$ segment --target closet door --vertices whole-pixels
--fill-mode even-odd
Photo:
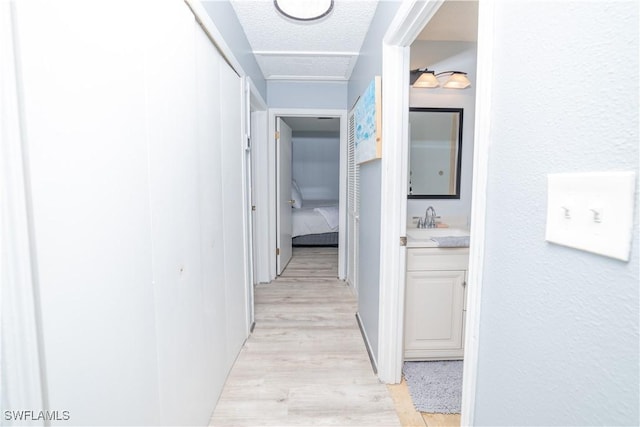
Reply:
[[[73,425],[207,425],[231,366],[247,334],[243,205],[242,82],[197,23],[189,7],[181,1],[92,2],[90,1],[12,2],[22,92],[28,184],[30,192],[40,309],[49,408],[69,411]]]
[[[359,219],[359,168],[355,158],[355,122],[353,112],[350,112],[348,119],[348,157],[347,161],[348,175],[348,210],[347,227],[348,231],[347,240],[348,249],[347,276],[347,280],[357,292],[357,270]]]
[[[153,254],[152,260],[156,321],[158,374],[161,423],[180,425],[205,425],[208,421],[233,362],[246,338],[246,319],[244,253],[242,140],[241,135],[241,84],[238,76],[224,60],[194,18],[188,7],[179,2],[160,2],[154,9],[154,25],[161,25],[148,40],[147,68],[149,168]]]
[[[195,425],[204,421],[210,406],[205,400],[207,396],[207,384],[203,377],[204,367],[207,363],[206,348],[205,307],[203,303],[203,289],[204,266],[212,261],[203,259],[201,248],[202,230],[200,219],[204,192],[201,187],[199,173],[201,167],[219,168],[217,159],[210,159],[203,165],[197,139],[197,88],[195,83],[196,73],[196,32],[200,31],[189,9],[176,2],[158,2],[149,25],[152,29],[147,38],[145,65],[147,92],[147,117],[149,153],[153,284],[156,320],[157,354],[161,423]]]
[[[22,103],[22,118],[27,180],[30,196],[35,279],[37,283],[40,318],[48,404],[44,407],[2,407],[8,410],[50,410],[69,411],[71,420],[58,423],[64,425],[157,425],[164,422],[159,415],[153,295],[150,252],[148,177],[145,113],[146,107],[144,80],[145,32],[141,30],[141,23],[147,22],[145,6],[137,2],[37,1],[11,2]],[[2,389],[3,404],[19,397],[21,389]],[[11,328],[13,319],[3,316],[3,326]]]
[[[226,337],[227,351],[227,365],[231,367],[246,338],[248,329],[246,311],[247,307],[245,298],[246,288],[245,250],[244,201],[244,142],[242,124],[242,106],[243,92],[240,78],[225,61],[220,60],[220,86],[221,123],[221,154],[223,209],[225,288],[227,333]]]
[[[227,335],[226,313],[225,264],[224,254],[223,191],[221,159],[222,154],[221,131],[221,118],[220,63],[224,62],[204,31],[198,27],[195,34],[196,50],[196,133],[198,152],[198,177],[200,196],[199,208],[201,233],[200,238],[200,251],[202,259],[202,302],[204,314],[204,335],[203,340],[206,361],[203,366],[202,378],[206,379],[207,386],[201,398],[216,402],[223,387],[230,365],[227,360],[225,339]]]

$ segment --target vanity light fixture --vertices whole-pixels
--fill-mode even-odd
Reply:
[[[410,72],[410,86],[418,88],[434,88],[440,86],[440,82],[437,77],[446,76],[450,76],[442,86],[443,88],[463,89],[469,87],[471,84],[467,77],[467,73],[460,71],[447,71],[436,73],[432,70],[425,68],[412,70]]]
[[[274,0],[274,4],[277,11],[285,17],[298,21],[314,21],[322,19],[332,11],[334,6],[334,0]]]

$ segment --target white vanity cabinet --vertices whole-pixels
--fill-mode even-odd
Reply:
[[[405,311],[404,356],[405,360],[441,360],[462,359],[464,354],[464,325],[466,310],[466,280],[469,252],[468,248],[407,248],[407,265]]]

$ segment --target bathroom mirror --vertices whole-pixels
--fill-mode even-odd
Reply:
[[[461,164],[463,108],[410,108],[409,115],[410,145],[409,150],[408,199],[460,199],[460,174]]]

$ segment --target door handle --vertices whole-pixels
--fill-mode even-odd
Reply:
[[[289,204],[292,205],[296,204],[295,203],[295,200],[289,200]]]

